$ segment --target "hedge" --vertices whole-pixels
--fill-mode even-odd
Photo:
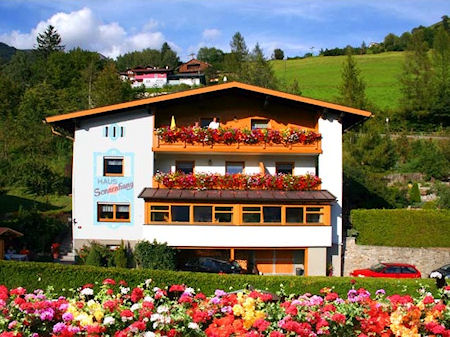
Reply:
[[[366,210],[360,209],[351,211],[351,221],[353,228],[358,230],[357,243],[364,245],[390,246],[407,247],[450,247],[450,233],[449,229],[450,217],[450,210],[422,210],[394,209],[390,210],[380,209],[376,209]]]
[[[63,294],[68,294],[70,288],[75,289],[87,283],[100,283],[106,278],[112,278],[118,280],[124,280],[131,286],[136,286],[151,277],[155,285],[162,287],[173,284],[185,284],[193,287],[207,294],[213,294],[216,289],[231,290],[238,290],[250,285],[257,289],[275,292],[280,291],[280,284],[284,285],[286,293],[302,294],[307,292],[317,294],[324,287],[334,288],[335,292],[345,295],[352,286],[356,288],[364,287],[372,293],[381,288],[385,290],[387,294],[416,294],[417,289],[424,286],[436,294],[436,287],[433,279],[415,279],[407,280],[364,278],[336,277],[314,277],[280,276],[236,275],[225,275],[142,269],[129,269],[97,267],[81,265],[64,265],[52,263],[28,262],[0,261],[0,283],[10,287],[22,286],[29,291],[36,289],[45,289],[49,286],[53,286],[56,291]],[[353,286],[352,280],[356,281]]]

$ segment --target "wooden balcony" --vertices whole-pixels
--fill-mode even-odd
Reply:
[[[185,152],[198,153],[222,153],[263,154],[318,154],[322,153],[320,140],[307,144],[297,143],[299,144],[280,144],[264,143],[254,144],[236,143],[228,145],[219,143],[210,145],[202,143],[198,143],[190,144],[186,142],[179,142],[167,143],[160,139],[155,132],[153,135],[153,143],[152,152],[162,152],[181,153]]]

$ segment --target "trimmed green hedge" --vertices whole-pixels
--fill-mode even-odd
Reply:
[[[10,287],[22,286],[30,290],[52,286],[59,292],[66,293],[63,289],[77,288],[87,283],[100,283],[106,278],[110,278],[127,281],[130,286],[135,286],[150,278],[154,281],[154,284],[161,287],[173,284],[185,284],[199,289],[207,294],[212,294],[218,288],[227,291],[231,289],[237,290],[251,284],[254,288],[274,292],[280,290],[280,284],[284,285],[286,293],[302,294],[307,292],[317,294],[324,287],[334,287],[335,291],[344,296],[352,286],[351,279],[357,280],[354,287],[358,288],[363,287],[373,293],[378,289],[383,288],[388,294],[399,293],[415,294],[418,288],[422,286],[428,286],[431,292],[436,292],[435,281],[430,279],[407,280],[337,277],[311,277],[277,276],[237,275],[225,275],[141,269],[108,268],[88,266],[65,265],[49,263],[0,261],[0,283]]]
[[[384,209],[376,209],[366,210],[360,209],[351,211],[351,222],[353,226],[359,233],[357,239],[357,244],[368,245],[391,246],[406,247],[450,247],[450,233],[449,229],[450,219],[450,210],[432,210]]]

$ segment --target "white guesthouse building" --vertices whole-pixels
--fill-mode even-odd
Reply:
[[[56,116],[49,117],[45,120],[54,127],[73,134],[73,237],[75,249],[93,240],[108,245],[118,245],[122,240],[132,245],[141,240],[164,242],[181,250],[186,257],[209,256],[236,260],[245,267],[255,266],[265,274],[325,275],[328,264],[333,264],[334,275],[340,275],[342,242],[342,131],[371,116],[370,112],[231,81],[223,84]],[[234,183],[233,188],[216,182],[194,189],[188,189],[189,182],[177,180],[181,177],[191,177],[208,172],[210,177],[239,176],[266,177],[284,174],[298,176],[314,177],[316,184],[286,189],[284,185],[274,189],[256,187],[248,189]],[[199,128],[208,125],[215,116],[222,129],[255,130],[245,131],[246,139],[237,137],[234,130],[227,134],[233,141],[207,138],[201,140],[189,138],[194,134],[218,131]],[[303,141],[285,135],[286,131],[299,129],[306,130],[305,134],[322,136]],[[165,176],[166,180],[154,181],[157,172]],[[174,120],[178,129],[160,128],[170,125]],[[256,140],[255,134],[265,136]]]

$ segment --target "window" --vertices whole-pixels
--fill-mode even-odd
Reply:
[[[123,168],[123,158],[108,157],[104,157],[104,175],[107,176],[122,176],[124,175]]]
[[[181,172],[186,174],[190,174],[194,172],[194,161],[177,161],[176,164],[176,172]]]
[[[194,222],[212,222],[212,206],[194,206]]]
[[[116,204],[98,203],[98,221],[105,222],[112,222],[116,221],[125,222],[130,222],[130,204]]]
[[[261,221],[261,208],[262,207],[259,206],[255,207],[243,207],[242,210],[242,219],[243,223],[260,223]]]
[[[214,206],[214,218],[215,222],[224,223],[231,223],[233,219],[233,207],[231,206]]]
[[[171,206],[171,216],[172,222],[190,222],[190,206]]]
[[[150,221],[153,222],[168,222],[169,220],[169,206],[151,206],[150,211]]]
[[[306,207],[306,223],[322,223],[323,221],[323,208],[321,207]]]
[[[281,223],[281,207],[276,207],[270,206],[266,207],[267,206],[263,207],[263,217],[264,223]]]
[[[108,133],[109,130],[107,125],[105,128],[105,132],[104,133],[105,137],[108,137],[109,136]]]
[[[226,162],[226,174],[234,174],[243,173],[244,171],[244,162]]]
[[[303,207],[286,207],[286,223],[303,223],[304,215],[303,217],[304,209]]]
[[[252,130],[257,129],[266,129],[268,128],[269,120],[267,119],[252,119],[251,122],[251,128]]]
[[[292,176],[293,172],[294,164],[292,163],[276,163],[276,174],[291,174]]]

